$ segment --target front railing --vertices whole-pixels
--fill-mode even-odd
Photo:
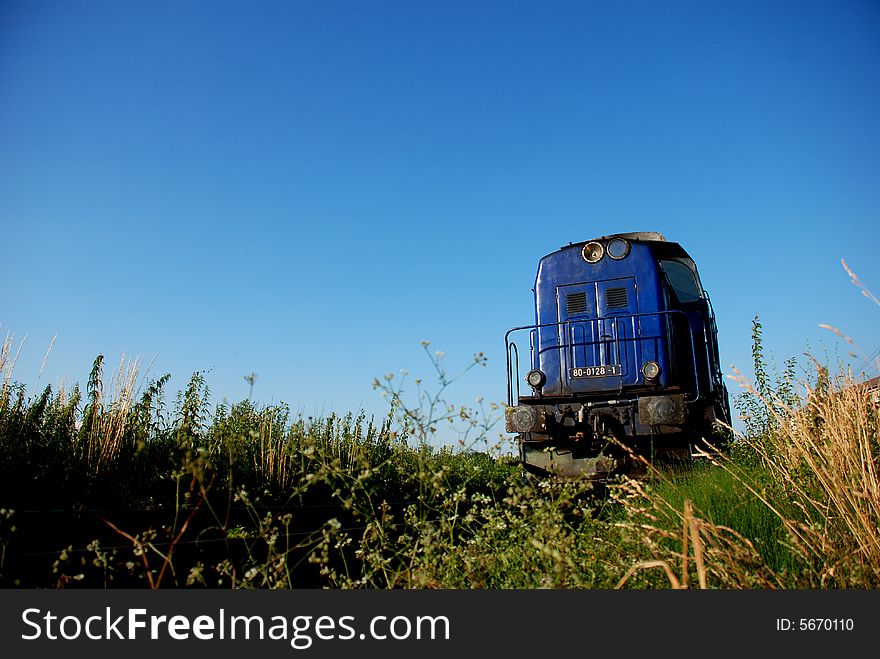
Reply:
[[[576,324],[591,323],[600,323],[612,321],[612,336],[605,335],[601,338],[610,338],[614,353],[620,360],[621,350],[621,341],[632,341],[635,347],[634,356],[636,368],[640,362],[641,346],[642,341],[657,341],[658,337],[642,338],[637,321],[642,318],[653,317],[659,320],[663,317],[668,318],[678,315],[684,317],[688,333],[690,353],[690,363],[692,367],[695,386],[694,397],[685,402],[692,402],[700,397],[700,388],[696,358],[696,344],[688,313],[680,310],[661,311],[631,314],[615,314],[596,318],[570,319],[553,323],[535,324],[516,327],[509,330],[505,335],[505,347],[508,383],[507,389],[508,405],[513,406],[519,403],[520,393],[519,349],[516,342],[511,340],[511,335],[528,329],[530,341],[530,358],[539,347],[537,339],[539,331],[543,328],[560,327],[565,330],[564,339],[555,345],[540,348],[540,353],[554,350],[560,352],[560,371],[559,375],[562,394],[570,396],[573,392],[565,376],[572,365],[569,359],[573,348],[581,343],[569,342],[572,336],[572,326]],[[632,336],[621,337],[617,330],[619,321],[629,319],[633,329]],[[596,343],[609,343],[601,340]]]

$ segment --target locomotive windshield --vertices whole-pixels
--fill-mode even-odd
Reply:
[[[684,259],[660,259],[659,265],[672,292],[679,303],[688,303],[697,301],[702,298],[701,288],[697,280],[693,264]]]

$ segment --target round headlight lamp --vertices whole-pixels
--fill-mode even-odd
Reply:
[[[629,254],[630,246],[626,240],[619,238],[614,238],[607,245],[606,251],[609,257],[616,260],[620,260],[624,258]]]
[[[582,258],[589,263],[593,264],[598,262],[603,256],[605,251],[603,245],[596,241],[592,241],[585,244],[582,250]]]
[[[661,372],[661,369],[658,363],[654,361],[647,361],[643,366],[641,370],[644,377],[648,380],[656,380],[659,376]]]
[[[526,381],[532,388],[537,389],[541,387],[546,381],[546,376],[541,370],[535,369],[528,372],[526,377]]]

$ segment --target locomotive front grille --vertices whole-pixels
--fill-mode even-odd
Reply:
[[[628,304],[627,293],[627,289],[622,287],[618,288],[608,288],[605,292],[605,298],[606,308],[612,309],[617,308],[626,308]]]
[[[577,314],[583,314],[587,312],[587,299],[586,292],[580,292],[566,295],[566,300],[567,312],[569,316]]]

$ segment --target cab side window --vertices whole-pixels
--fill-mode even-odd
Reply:
[[[677,260],[661,260],[660,265],[669,286],[678,302],[683,303],[688,303],[697,301],[702,298],[700,287],[697,282],[694,272],[687,264]]]

